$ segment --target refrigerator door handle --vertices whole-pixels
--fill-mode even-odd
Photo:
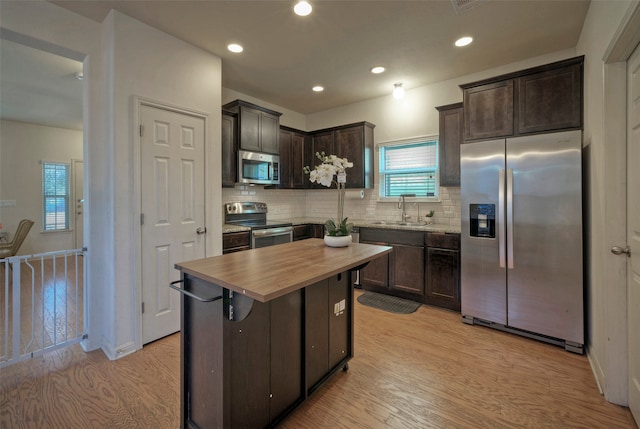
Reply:
[[[514,266],[513,238],[514,236],[514,225],[513,218],[514,220],[513,205],[513,169],[507,169],[506,196],[507,221],[506,225],[507,255],[508,268],[513,270]]]
[[[498,231],[497,231],[499,246],[499,260],[500,268],[504,268],[506,264],[505,239],[504,220],[505,222],[505,170],[500,168],[499,173],[499,179],[498,202]]]

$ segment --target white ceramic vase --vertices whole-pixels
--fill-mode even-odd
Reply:
[[[352,235],[344,236],[335,236],[325,235],[324,240],[325,244],[330,247],[345,247],[350,245],[352,241]]]

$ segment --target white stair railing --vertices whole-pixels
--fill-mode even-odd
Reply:
[[[0,260],[0,265],[3,269],[2,284],[0,291],[0,322],[3,326],[0,330],[0,368],[27,359],[42,355],[44,352],[71,345],[83,340],[86,330],[86,320],[84,313],[86,299],[85,262],[83,250],[65,250],[32,255],[16,256]]]

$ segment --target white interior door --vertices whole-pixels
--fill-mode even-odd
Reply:
[[[640,423],[640,331],[637,327],[640,327],[640,47],[636,47],[635,51],[628,61],[627,69],[628,81],[628,119],[627,152],[627,243],[630,249],[627,278],[628,284],[628,295],[629,377],[629,406],[636,421]]]
[[[178,331],[180,316],[180,294],[169,288],[169,282],[179,279],[179,272],[173,267],[176,262],[200,258],[205,256],[205,208],[204,163],[205,155],[204,118],[147,105],[142,105],[140,110],[141,138],[141,244],[143,313],[142,318],[142,336],[144,344]]]
[[[80,249],[84,246],[83,234],[84,220],[83,222],[84,210],[83,183],[83,160],[72,160],[73,180],[74,213],[74,235],[75,249]]]

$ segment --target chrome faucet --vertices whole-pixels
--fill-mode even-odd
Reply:
[[[400,197],[398,204],[398,209],[402,209],[401,222],[406,222],[411,216],[406,213],[405,201],[405,197],[414,197],[417,195],[413,194],[401,194]]]

